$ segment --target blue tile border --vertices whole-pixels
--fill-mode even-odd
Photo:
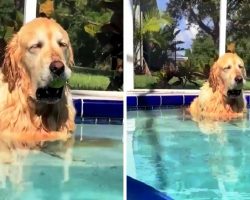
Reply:
[[[189,94],[185,94],[181,95],[182,94],[174,95],[170,95],[172,94],[166,95],[155,95],[151,94],[153,95],[135,96],[127,96],[127,110],[131,111],[134,110],[141,110],[141,109],[145,110],[149,110],[164,107],[169,107],[186,106],[190,105],[190,104],[198,95]],[[245,93],[245,97],[247,102],[247,106],[250,107],[250,95],[248,92],[247,96]]]
[[[162,105],[165,106],[173,105],[175,106],[179,105],[183,105],[184,99],[185,98],[181,95],[176,95],[174,96],[162,96]]]
[[[80,122],[85,123],[99,124],[108,123],[121,124],[123,120],[123,100],[103,100],[81,99],[73,99],[73,102],[76,109],[76,123]],[[127,106],[128,110],[136,110],[140,109],[147,110],[157,109],[167,107],[188,106],[192,102],[194,98],[199,95],[187,94],[182,94],[175,95],[169,94],[167,95],[155,95],[131,96],[127,96]],[[244,95],[247,102],[247,106],[250,107],[250,93]]]
[[[96,102],[90,101],[92,102],[84,102],[83,107],[83,117],[97,117],[101,118],[105,117],[110,118],[119,118],[123,117],[123,103],[117,102]]]
[[[77,117],[81,117],[82,115],[82,99],[76,99],[72,101],[74,102],[73,103],[76,111],[76,115]]]
[[[161,96],[138,96],[137,98],[138,106],[161,106]]]
[[[191,103],[198,95],[185,95],[184,98],[184,105],[190,105]]]
[[[248,95],[246,97],[247,105],[249,108],[250,104],[250,96]]]
[[[75,122],[77,124],[97,124],[101,125],[102,124],[119,125],[123,125],[123,118],[100,118],[86,117],[82,118],[80,117],[76,117]]]
[[[76,110],[76,117],[75,121],[76,123],[97,124],[122,124],[123,120],[123,101],[119,100],[102,100],[82,99],[73,99],[73,103]]]
[[[139,99],[135,96],[128,96],[127,99],[127,103],[128,107],[134,107],[138,106],[138,100],[136,99]]]

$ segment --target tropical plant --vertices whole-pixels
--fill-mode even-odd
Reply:
[[[135,29],[134,34],[134,44],[135,66],[139,65],[143,67],[142,61],[143,63],[143,58],[145,55],[145,50],[144,46],[150,46],[151,41],[156,41],[153,37],[153,33],[157,33],[161,31],[165,27],[171,24],[171,19],[168,14],[161,13],[157,10],[153,9],[146,12],[147,11],[144,12],[141,20],[136,17],[138,12],[135,8],[133,13],[135,17],[134,25]],[[139,18],[141,17],[139,13]]]
[[[192,45],[191,50],[186,51],[186,55],[189,59],[190,62],[201,71],[203,71],[205,70],[205,66],[211,66],[216,58],[216,55],[218,55],[217,49],[213,42],[213,40],[211,36],[206,34],[200,33],[199,33],[193,41]]]
[[[1,0],[0,3],[0,66],[1,66],[3,59],[4,54],[6,45],[9,40],[10,40],[12,36],[21,26],[23,22],[23,2],[20,0]]]
[[[178,45],[180,45],[184,43],[183,41],[177,40],[177,37],[180,32],[180,30],[176,30],[176,25],[174,24],[170,26],[166,26],[158,32],[152,33],[150,35],[148,39],[149,41],[148,46],[146,46],[147,50],[147,54],[146,57],[151,70],[160,70],[163,66],[167,62],[170,60],[176,65],[176,59],[174,58],[169,58],[170,54],[175,54],[176,56],[176,52],[182,51],[185,49]]]
[[[92,27],[91,32],[89,28],[88,30],[89,34],[95,36],[98,40],[101,46],[101,55],[99,60],[102,61],[107,60],[109,57],[111,61],[111,69],[115,71],[114,75],[110,77],[110,83],[107,88],[107,90],[121,90],[123,83],[123,69],[122,71],[123,65],[122,61],[123,59],[123,0],[113,0],[111,1],[103,0],[99,3],[102,8],[111,10],[112,14],[108,22],[100,24],[89,23],[85,28],[85,32],[87,28]]]

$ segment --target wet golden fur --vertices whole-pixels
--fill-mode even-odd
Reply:
[[[42,18],[38,18],[24,25],[16,35],[12,39],[7,46],[4,61],[0,73],[0,133],[2,138],[6,135],[16,137],[24,138],[27,140],[35,140],[40,141],[44,140],[65,139],[73,132],[75,127],[74,122],[75,112],[72,101],[71,96],[67,87],[64,90],[62,99],[58,102],[54,104],[47,104],[34,100],[35,92],[38,86],[44,86],[47,82],[48,72],[47,68],[54,59],[62,61],[70,73],[70,67],[73,63],[73,55],[68,36],[65,30],[53,20]],[[62,47],[57,44],[57,39],[62,41],[66,44]],[[43,42],[43,49],[36,45],[41,41]]]
[[[208,119],[221,121],[230,120],[236,118],[242,118],[246,110],[246,103],[243,94],[243,90],[238,97],[232,98],[227,95],[228,90],[234,90],[232,89],[242,90],[245,82],[246,77],[246,73],[242,59],[236,54],[232,53],[226,53],[217,60],[212,67],[210,71],[209,80],[202,86],[198,97],[194,99],[190,106],[189,110],[193,119],[196,121],[199,121],[205,118]],[[242,77],[242,84],[236,84],[235,77]]]

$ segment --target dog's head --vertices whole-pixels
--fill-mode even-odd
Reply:
[[[65,86],[55,88],[49,87],[50,83],[55,79],[68,80],[71,74],[71,67],[74,63],[73,58],[73,53],[68,35],[64,29],[57,23],[54,20],[45,18],[37,18],[32,21],[24,25],[20,30],[13,38],[7,46],[5,57],[2,68],[2,71],[9,86],[10,91],[14,90],[17,87],[24,87],[28,88],[27,95],[36,100],[51,103],[57,102],[61,97]]]
[[[243,61],[242,60],[237,54],[233,53],[226,53],[217,60],[212,67],[210,71],[209,80],[210,87],[214,90],[212,92],[219,91],[225,96],[229,98],[236,98],[242,95],[243,84],[244,85],[246,81],[246,72]]]

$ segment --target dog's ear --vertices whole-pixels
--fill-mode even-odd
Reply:
[[[2,72],[4,76],[4,80],[8,83],[9,89],[11,92],[15,87],[16,83],[21,77],[21,71],[19,66],[18,65],[18,61],[19,57],[17,52],[18,44],[18,40],[17,35],[14,35],[14,36],[10,42],[8,44],[6,48],[5,53],[4,59],[2,67]]]
[[[209,84],[213,91],[214,93],[216,90],[216,88],[218,88],[220,83],[218,82],[220,81],[219,78],[219,67],[216,65],[218,65],[216,61],[213,66],[210,69],[209,79],[208,80]]]

